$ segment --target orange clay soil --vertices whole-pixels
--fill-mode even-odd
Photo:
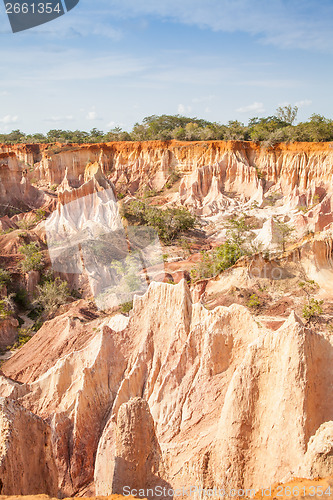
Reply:
[[[52,148],[67,150],[72,150],[85,149],[90,150],[103,149],[106,151],[114,151],[115,153],[135,151],[148,151],[154,149],[162,149],[166,148],[170,150],[177,149],[189,150],[188,149],[198,150],[202,149],[223,150],[233,151],[242,149],[255,151],[257,152],[262,148],[259,143],[248,141],[183,141],[169,140],[167,141],[154,140],[150,141],[124,141],[103,143],[87,144],[78,144],[74,143],[66,144],[61,143],[43,144],[0,144],[0,147],[7,157],[9,152],[20,151],[30,153],[48,153],[52,154]],[[302,153],[329,152],[332,148],[332,143],[326,142],[295,142],[293,143],[281,143],[269,148],[269,151]]]
[[[7,500],[58,500],[58,499],[50,497],[47,495],[40,494],[42,495],[36,495],[18,496],[20,495],[6,496],[0,495],[0,499]],[[72,498],[76,498],[79,500],[98,500],[102,499],[113,500],[125,500],[123,499],[132,500],[136,499],[132,496],[128,496],[124,497],[121,495],[112,495],[105,497],[100,496],[90,497],[78,497],[66,498],[62,500],[72,500]],[[141,500],[148,500],[141,497]]]

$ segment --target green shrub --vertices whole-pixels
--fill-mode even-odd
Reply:
[[[302,212],[305,213],[309,210],[309,208],[305,206],[301,205],[300,205],[296,207],[298,208],[297,209]]]
[[[33,243],[25,244],[19,247],[18,251],[25,256],[24,260],[19,264],[23,272],[28,272],[34,270],[40,270],[43,268],[44,262],[43,256],[40,250],[40,246],[35,242],[31,242]]]
[[[173,170],[170,174],[170,175],[166,184],[165,185],[166,188],[169,189],[180,179],[181,175],[177,170]]]
[[[244,246],[245,242],[250,240],[253,235],[250,231],[252,227],[246,222],[246,217],[243,213],[243,215],[230,217],[227,221],[226,225],[227,229],[227,235],[231,242],[241,248]]]
[[[24,239],[28,237],[28,233],[25,231],[21,231],[23,232],[18,233],[18,237]]]
[[[29,305],[29,301],[27,291],[24,289],[26,288],[19,288],[15,294],[14,296],[14,300],[17,305],[21,308],[23,309],[28,307]]]
[[[317,206],[315,205],[319,204],[320,200],[320,198],[318,194],[315,194],[313,198],[313,201],[312,206]]]
[[[34,332],[32,328],[20,328],[18,331],[18,339],[14,345],[13,344],[12,349],[19,349],[29,341],[35,332]]]
[[[35,320],[34,326],[33,324],[32,329],[35,333],[36,332],[42,327],[44,322],[40,319],[39,318],[36,322]]]
[[[8,270],[7,270],[0,268],[0,289],[3,285],[7,285],[10,281],[11,279],[11,275]]]
[[[309,322],[314,320],[318,318],[323,312],[322,303],[323,305],[323,300],[318,300],[311,298],[310,297],[308,304],[304,305],[302,312],[303,318],[307,320]]]
[[[143,192],[143,197],[144,199],[154,197],[158,194],[158,191],[155,189],[153,189],[145,188]]]
[[[252,309],[257,309],[261,306],[261,302],[259,298],[256,294],[252,294],[249,299],[247,303],[247,307],[251,308]]]
[[[152,226],[157,232],[159,237],[164,243],[169,244],[174,240],[182,233],[195,226],[196,218],[192,215],[184,208],[171,208],[163,209],[151,206],[139,200],[134,200],[124,206],[121,214],[127,219],[137,224]]]
[[[41,221],[46,219],[46,211],[40,208],[38,209],[37,209],[35,213],[34,224],[36,224],[40,222]]]
[[[319,288],[319,285],[313,280],[306,280],[298,283],[298,286],[301,288],[308,298],[309,301],[310,299],[310,295],[315,293]]]
[[[120,305],[120,310],[122,314],[127,314],[132,310],[133,306],[133,301],[127,301],[129,302],[124,302],[124,303]]]
[[[276,202],[279,201],[282,197],[280,193],[275,192],[270,195],[266,196],[265,201],[266,202],[268,206],[275,206]]]
[[[194,280],[199,279],[209,278],[214,276],[234,265],[237,261],[244,253],[238,244],[229,240],[227,241],[210,252],[201,251],[202,259],[198,266],[194,268],[190,271],[191,278]]]
[[[10,306],[9,300],[3,299],[1,300],[0,301],[0,319],[5,319],[11,316],[12,316],[13,312]]]
[[[32,227],[33,223],[23,219],[19,221],[18,220],[17,225],[18,227],[23,230],[28,230]]]
[[[59,306],[65,304],[70,299],[71,295],[67,282],[63,281],[59,278],[57,278],[53,281],[47,281],[37,287],[38,293],[38,298],[34,301],[34,305],[41,307],[44,311],[48,314],[55,311]]]
[[[11,227],[4,230],[1,230],[0,233],[2,235],[8,234],[14,231],[16,229]]]

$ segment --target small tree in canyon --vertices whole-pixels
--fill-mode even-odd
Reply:
[[[304,305],[302,311],[302,316],[308,323],[317,320],[319,316],[324,312],[322,307],[323,303],[323,300],[318,300],[313,298],[312,295],[319,289],[319,285],[313,280],[306,280],[298,283],[307,298],[307,304]]]
[[[280,249],[284,252],[285,252],[287,243],[291,242],[292,238],[292,233],[294,232],[294,228],[291,227],[288,223],[281,221],[275,217],[273,219],[276,227],[278,231],[279,237]]]

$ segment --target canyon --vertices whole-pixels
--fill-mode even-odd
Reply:
[[[299,484],[299,478],[325,485],[332,499],[333,453],[333,209],[333,148],[331,143],[294,143],[265,148],[253,142],[201,142],[154,141],[98,144],[0,145],[0,267],[10,272],[10,280],[0,289],[1,299],[24,288],[32,303],[48,269],[78,293],[43,319],[39,327],[21,348],[13,347],[22,324],[27,327],[32,307],[16,305],[12,314],[0,319],[0,347],[12,346],[3,355],[0,376],[0,495],[46,495],[58,497],[123,495],[125,487],[146,492],[145,497],[155,500],[158,487],[170,491],[197,485],[193,499],[203,498],[199,489],[223,488],[226,498],[260,498],[260,490],[282,483]],[[137,201],[162,209],[185,208],[196,218],[196,226],[169,244],[122,217],[124,208]],[[200,276],[204,261],[230,238],[230,220],[243,221],[244,254],[227,268]],[[22,272],[22,244],[37,243],[43,255],[44,269]],[[140,256],[117,289],[109,259],[124,267],[134,244]],[[120,289],[131,274],[139,276],[142,284],[129,294]],[[316,303],[318,313],[308,318],[303,311]],[[129,311],[121,311],[121,305],[134,299]],[[114,300],[107,301],[112,281]],[[87,241],[96,243],[89,254]],[[320,498],[317,490],[310,498]]]

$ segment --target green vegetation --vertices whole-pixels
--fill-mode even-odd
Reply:
[[[198,266],[190,270],[191,279],[196,280],[212,277],[234,265],[237,261],[244,253],[239,244],[238,244],[229,240],[227,241],[210,252],[202,251],[202,259]]]
[[[71,295],[67,282],[63,281],[59,278],[54,279],[56,280],[50,281],[46,281],[42,284],[37,287],[38,292],[38,296],[34,302],[34,305],[41,308],[45,313],[49,314],[53,312],[61,305],[65,304],[70,299]]]
[[[40,250],[41,250],[39,244],[35,242],[31,242],[33,243],[25,244],[19,247],[18,251],[23,254],[25,258],[20,264],[21,270],[24,272],[28,272],[34,270],[40,270],[43,268],[44,262],[43,256]]]
[[[301,205],[297,206],[297,209],[304,213],[308,212],[309,211],[316,206],[320,202],[320,198],[318,194],[315,194],[313,197],[312,204],[307,207],[308,206]]]
[[[1,288],[5,285],[6,285],[10,282],[11,276],[11,275],[8,270],[7,270],[0,268],[0,288]]]
[[[14,130],[7,134],[0,134],[0,143],[45,143],[50,144],[50,153],[56,154],[64,150],[54,143],[70,144],[75,143],[90,143],[118,141],[124,141],[169,140],[174,139],[182,141],[235,140],[250,140],[263,143],[265,147],[271,147],[280,142],[296,142],[300,141],[317,142],[326,142],[333,141],[333,120],[318,114],[314,114],[306,121],[295,124],[298,109],[289,105],[277,108],[275,115],[260,118],[256,117],[251,118],[247,125],[236,120],[232,120],[225,124],[200,119],[195,117],[191,118],[179,115],[152,115],[144,118],[142,123],[136,123],[130,132],[123,131],[120,127],[116,127],[105,133],[95,128],[89,132],[77,130],[73,131],[54,129],[45,134],[38,133],[32,134],[26,134],[19,130]]]
[[[182,233],[195,226],[196,220],[185,208],[168,208],[164,210],[147,204],[144,201],[134,200],[124,206],[122,210],[122,216],[132,222],[153,227],[157,232],[159,237],[165,244],[169,244],[177,238]]]
[[[21,220],[17,222],[17,224],[18,227],[23,230],[29,230],[33,224],[32,223],[31,221],[28,221],[24,219]]]
[[[46,218],[46,214],[45,210],[44,210],[40,208],[38,209],[37,209],[35,213],[34,224],[36,224],[45,219]]]
[[[15,344],[10,348],[12,349],[19,349],[29,341],[35,332],[32,328],[20,328],[18,331],[18,339]]]
[[[148,187],[145,187],[144,191],[143,189],[143,197],[144,199],[154,197],[158,194],[158,191],[154,189],[149,189]]]
[[[277,117],[282,121],[287,124],[292,125],[294,122],[296,118],[298,110],[297,106],[292,107],[291,105],[289,105],[282,107],[278,107],[276,111],[277,111]]]
[[[18,307],[22,309],[24,309],[28,307],[29,305],[29,301],[27,292],[25,288],[19,288],[16,292],[14,296],[14,300]]]
[[[307,298],[307,304],[303,305],[302,314],[303,318],[308,322],[315,321],[323,312],[322,304],[323,306],[323,300],[317,300],[312,297],[311,296],[319,289],[319,285],[313,280],[306,280],[298,283],[305,294]]]
[[[318,318],[323,312],[322,303],[323,305],[323,300],[318,300],[311,298],[310,297],[309,303],[305,305],[304,306],[302,312],[303,317],[309,322],[314,320]]]
[[[307,296],[308,300],[310,300],[311,295],[315,293],[319,288],[319,285],[313,280],[307,280],[299,282],[299,286]]]
[[[274,221],[279,233],[279,235],[281,250],[284,252],[286,248],[286,244],[291,241],[294,230],[291,226],[284,222],[274,217]]]
[[[125,302],[120,305],[120,310],[122,314],[127,314],[132,310],[133,306],[133,301],[127,301],[129,302]]]
[[[0,319],[5,319],[11,316],[12,316],[13,312],[11,306],[11,298],[10,298],[7,297],[1,300],[0,301]]]
[[[141,288],[144,277],[138,275],[138,262],[140,258],[138,252],[133,252],[124,259],[120,261],[113,260],[110,266],[110,269],[114,270],[118,277],[117,295],[121,296],[122,292],[127,294],[137,292]],[[117,290],[114,288],[114,292]]]
[[[251,309],[257,310],[260,308],[261,304],[261,302],[259,298],[256,294],[252,294],[249,299],[247,303],[247,307]]]
[[[227,233],[228,238],[235,244],[239,247],[243,246],[247,237],[247,233],[251,228],[246,222],[246,217],[247,216],[243,215],[239,217],[234,216],[229,218],[227,222],[226,227],[228,228]]]
[[[251,241],[253,234],[251,231],[251,227],[246,221],[246,215],[242,215],[238,217],[235,216],[228,219],[226,224],[227,230],[227,241],[209,252],[202,251],[202,259],[199,265],[192,269],[190,273],[192,279],[194,280],[212,277],[227,269],[235,264],[239,258],[250,253],[253,253],[253,246],[251,245]]]
[[[180,179],[181,175],[177,170],[172,170],[169,177],[167,182],[165,186],[168,190],[169,189]]]

